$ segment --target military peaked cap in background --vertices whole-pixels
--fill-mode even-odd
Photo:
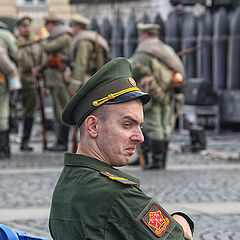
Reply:
[[[58,15],[54,14],[50,14],[46,16],[45,15],[44,19],[46,23],[52,22],[53,23],[58,23],[62,22],[62,20]]]
[[[90,20],[83,16],[78,14],[74,15],[71,17],[71,24],[77,24],[85,26],[88,26],[90,24]]]
[[[126,58],[121,57],[115,58],[106,64],[93,75],[79,90],[71,99],[65,107],[62,114],[62,119],[65,124],[72,125],[77,125],[80,127],[81,124],[90,113],[103,104],[114,104],[128,101],[134,99],[138,98],[145,104],[150,101],[150,95],[141,91],[136,85],[135,81],[132,77],[132,68],[130,62]]]
[[[160,28],[160,25],[156,24],[149,24],[139,23],[138,25],[137,23],[137,28],[140,32],[153,33],[158,33]]]
[[[0,29],[8,29],[8,25],[1,21],[0,22]]]
[[[24,16],[22,17],[21,18],[17,20],[16,25],[17,26],[22,26],[27,27],[31,25],[32,20],[33,19],[28,16]]]

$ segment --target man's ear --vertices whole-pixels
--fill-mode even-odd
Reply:
[[[97,137],[98,133],[99,121],[98,117],[94,116],[95,115],[91,115],[87,117],[85,121],[86,128],[89,135],[94,138]]]

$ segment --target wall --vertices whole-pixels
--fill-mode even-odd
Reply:
[[[128,0],[130,2],[105,4],[106,3],[91,4],[87,4],[71,5],[71,14],[79,13],[89,18],[96,17],[100,25],[106,16],[112,22],[118,11],[122,19],[125,24],[129,16],[133,13],[135,14],[136,20],[140,20],[145,12],[152,21],[158,12],[160,14],[164,21],[165,20],[172,8],[168,0],[150,0],[132,1]]]

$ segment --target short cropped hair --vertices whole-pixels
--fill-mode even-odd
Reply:
[[[111,109],[110,111],[111,105],[103,105],[99,107],[89,114],[92,115],[93,115],[97,117],[102,121],[104,122],[109,116],[111,111]],[[84,123],[85,122],[84,120],[80,127],[80,132],[81,136],[83,134],[85,130]]]

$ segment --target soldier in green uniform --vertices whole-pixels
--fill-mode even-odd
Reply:
[[[41,42],[41,46],[43,50],[47,55],[47,59],[43,74],[45,83],[45,93],[47,96],[51,94],[53,102],[54,111],[56,120],[58,124],[57,135],[57,140],[55,146],[48,149],[54,151],[66,151],[68,147],[68,139],[69,127],[63,124],[61,120],[61,113],[64,107],[70,98],[70,94],[68,90],[68,81],[65,77],[65,68],[69,65],[70,61],[70,54],[71,32],[70,28],[61,24],[61,19],[57,15],[51,14],[45,17],[45,25],[50,35],[45,41]]]
[[[143,128],[143,132],[145,137],[145,141],[141,145],[144,158],[146,163],[145,169],[166,168],[166,163],[168,144],[175,125],[176,116],[184,100],[184,97],[182,93],[178,91],[179,87],[183,84],[184,79],[183,78],[184,72],[182,62],[173,49],[158,39],[160,26],[156,24],[140,24],[137,25],[140,32],[140,43],[130,60],[133,67],[133,75],[136,80],[143,91],[147,92],[152,96],[152,100],[146,107],[144,112],[145,116],[145,120]],[[151,153],[152,162],[148,161]]]
[[[70,91],[73,96],[82,85],[82,84],[86,82],[91,75],[92,75],[98,70],[106,63],[109,58],[110,50],[107,42],[99,33],[95,31],[91,31],[86,29],[90,22],[88,19],[83,16],[79,15],[74,15],[71,19],[71,24],[74,33],[74,37],[72,42],[70,51],[73,70],[72,78],[70,87]]]
[[[16,48],[16,44],[15,39],[10,32],[2,32],[2,38],[1,35],[1,29],[0,32],[0,56],[1,54],[0,63],[0,159],[4,158],[8,158],[10,157],[9,132],[9,127],[10,105],[10,92],[12,93],[16,90],[20,89],[21,86],[16,65],[12,59],[9,55],[9,52],[13,53]],[[18,52],[15,52],[15,60],[17,60]],[[8,49],[9,46],[14,46],[14,49]],[[7,44],[4,42],[12,41]]]
[[[150,99],[150,95],[141,91],[132,77],[131,63],[126,58],[115,58],[106,64],[86,82],[68,103],[63,111],[62,117],[64,122],[69,125],[79,125],[81,137],[76,154],[70,153],[65,154],[65,166],[56,186],[53,195],[49,224],[52,237],[56,240],[67,239],[77,240],[82,239],[112,239],[116,240],[149,239],[192,239],[193,221],[186,215],[179,212],[171,215],[155,201],[141,190],[139,180],[115,168],[127,165],[136,148],[136,144],[143,142],[144,138],[141,129],[143,122],[143,107]]]
[[[34,149],[29,145],[29,141],[31,134],[34,118],[34,116],[38,101],[37,86],[36,77],[33,75],[32,70],[35,67],[40,64],[41,50],[38,44],[33,44],[34,39],[31,35],[31,24],[32,20],[29,16],[25,16],[16,21],[16,25],[18,32],[17,41],[20,51],[19,70],[22,84],[21,95],[22,104],[23,110],[23,131],[21,143],[20,150],[25,151],[31,151]]]

